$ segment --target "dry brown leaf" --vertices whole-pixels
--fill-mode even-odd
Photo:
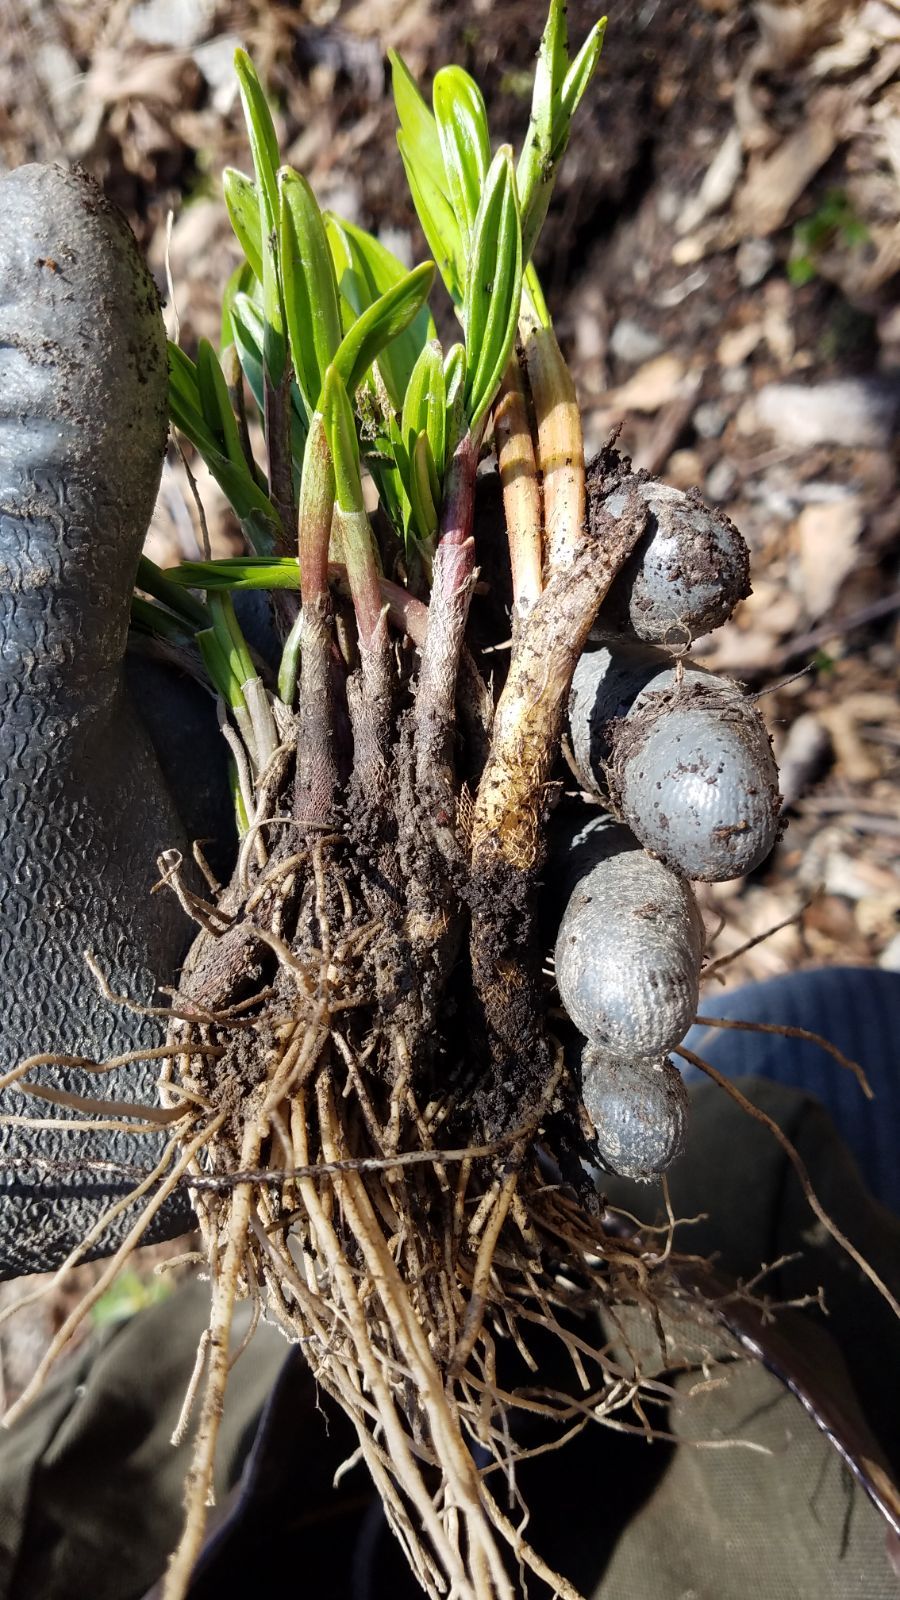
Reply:
[[[755,160],[736,197],[734,213],[738,229],[744,235],[767,235],[779,228],[810,181],[834,152],[843,137],[849,97],[842,91],[829,89],[823,91],[811,101],[806,119],[772,154]]]
[[[185,69],[197,73],[190,55],[180,51],[149,52],[128,67],[124,61],[119,50],[104,50],[95,56],[85,86],[85,98],[109,104],[128,99],[146,100],[175,109],[183,108],[188,98],[185,92]]]
[[[807,610],[811,619],[816,619],[830,611],[841,590],[844,581],[854,569],[858,558],[858,544],[865,522],[861,501],[855,496],[849,495],[835,501],[806,505],[794,525],[799,544],[800,571]]]
[[[666,353],[647,362],[639,368],[627,382],[604,397],[607,405],[622,411],[636,411],[649,414],[657,411],[671,401],[690,393],[698,387],[701,375],[690,371],[682,359],[671,353]]]
[[[861,737],[859,730],[859,722],[850,709],[838,702],[821,710],[820,716],[830,735],[834,749],[836,766],[840,775],[849,782],[863,785],[873,782],[880,774],[880,765]],[[852,808],[852,803],[848,801],[848,810]]]
[[[722,208],[730,199],[740,176],[744,159],[742,141],[738,128],[734,126],[721,143],[708,168],[697,193],[686,201],[676,224],[676,231],[681,235],[693,232],[709,214]]]
[[[722,367],[729,368],[741,366],[754,351],[764,335],[764,325],[760,322],[753,322],[742,327],[731,330],[724,334],[720,340],[717,350],[717,360]]]

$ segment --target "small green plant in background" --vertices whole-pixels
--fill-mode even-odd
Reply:
[[[137,1313],[168,1298],[174,1287],[166,1278],[155,1275],[143,1276],[130,1267],[117,1276],[113,1283],[92,1308],[91,1319],[95,1326],[104,1327],[127,1320]]]
[[[801,287],[816,279],[819,271],[819,260],[823,253],[835,245],[850,249],[860,247],[868,241],[870,232],[854,210],[852,204],[843,190],[830,190],[812,215],[795,224],[787,267],[788,279],[794,287]]]

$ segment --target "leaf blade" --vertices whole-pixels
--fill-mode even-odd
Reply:
[[[282,168],[278,175],[279,199],[279,244],[288,338],[296,376],[309,412],[315,410],[324,382],[324,375],[341,342],[342,327],[334,267],[323,218],[308,181],[290,168]]]
[[[499,150],[489,171],[476,224],[464,312],[468,372],[466,384],[466,414],[473,433],[483,419],[497,389],[514,342],[521,301],[523,269],[522,231],[510,147]]]
[[[433,102],[448,188],[448,198],[459,220],[462,246],[466,252],[470,246],[482,190],[490,163],[490,144],[485,103],[477,84],[462,68],[443,67],[434,78]]]
[[[425,303],[434,278],[434,262],[425,262],[416,267],[369,306],[344,337],[334,357],[333,363],[349,394],[355,393],[373,363],[394,338],[406,330]]]

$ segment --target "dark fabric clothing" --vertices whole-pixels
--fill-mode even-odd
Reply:
[[[10,1431],[0,1430],[0,1595],[11,1600],[138,1600],[159,1574],[180,1533],[184,1482],[193,1430],[177,1449],[171,1442],[209,1310],[209,1284],[192,1280],[165,1300],[124,1322],[95,1333],[77,1353],[61,1363],[32,1407]],[[221,1497],[238,1480],[265,1400],[284,1360],[285,1340],[272,1328],[261,1328],[253,1340],[252,1355],[236,1366],[235,1403],[227,1406],[217,1458],[216,1491]],[[232,1342],[237,1345],[249,1322],[249,1306],[239,1307]]]
[[[730,1077],[759,1076],[812,1094],[825,1105],[842,1137],[859,1164],[871,1193],[900,1214],[900,974],[876,969],[842,967],[804,971],[702,998],[701,1015],[802,1027],[820,1033],[846,1055],[862,1064],[876,1097],[868,1102],[856,1080],[815,1043],[781,1036],[693,1027],[684,1043]],[[702,1075],[695,1069],[684,1067],[686,1081],[695,1081]]]

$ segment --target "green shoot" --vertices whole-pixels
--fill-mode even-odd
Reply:
[[[550,10],[541,43],[535,77],[530,125],[518,166],[517,175],[521,205],[524,258],[529,261],[545,218],[561,160],[567,147],[572,119],[595,70],[602,48],[606,24],[605,17],[596,23],[574,61],[569,61],[565,0],[551,0]]]
[[[366,650],[370,647],[381,616],[382,604],[379,586],[379,564],[364,501],[360,472],[360,461],[354,418],[348,395],[337,366],[332,366],[327,373],[323,397],[322,416],[333,463],[335,483],[335,517],[338,525],[359,631],[361,649]]]
[[[493,401],[514,342],[521,301],[523,258],[522,236],[511,148],[503,147],[495,157],[485,183],[474,229],[471,268],[467,279],[463,315],[469,361],[466,388],[466,412],[470,429],[475,433]]]
[[[471,248],[480,201],[490,163],[490,145],[486,109],[481,92],[472,78],[459,67],[448,67],[440,70],[434,79],[433,102],[450,200],[459,222],[463,250],[467,255]]]
[[[226,168],[223,174],[223,193],[232,227],[255,277],[261,284],[263,275],[259,196],[252,180],[236,169]]]
[[[363,381],[367,373],[382,351],[399,334],[406,330],[425,304],[434,278],[434,262],[425,262],[404,276],[361,314],[345,336],[334,358],[334,365],[349,393],[353,394]]]
[[[400,261],[378,240],[360,228],[331,214],[326,214],[326,226],[344,311],[344,331],[348,333],[355,320],[406,276],[406,270]],[[399,412],[417,359],[426,342],[436,334],[427,303],[423,304],[407,327],[395,334],[391,342],[382,349],[377,359],[377,368],[392,406]]]
[[[278,675],[277,690],[279,698],[284,705],[291,707],[295,698],[299,667],[303,628],[303,614],[301,609],[294,621],[284,645]]]
[[[194,626],[205,627],[210,625],[209,609],[193,595],[187,592],[178,581],[173,581],[172,570],[165,572],[146,556],[142,555],[139,562],[135,585],[137,589],[142,590]]]
[[[319,403],[326,369],[334,359],[343,334],[334,267],[322,215],[307,180],[287,167],[278,172],[280,203],[278,235],[287,324],[294,369],[307,408],[311,413]]]

